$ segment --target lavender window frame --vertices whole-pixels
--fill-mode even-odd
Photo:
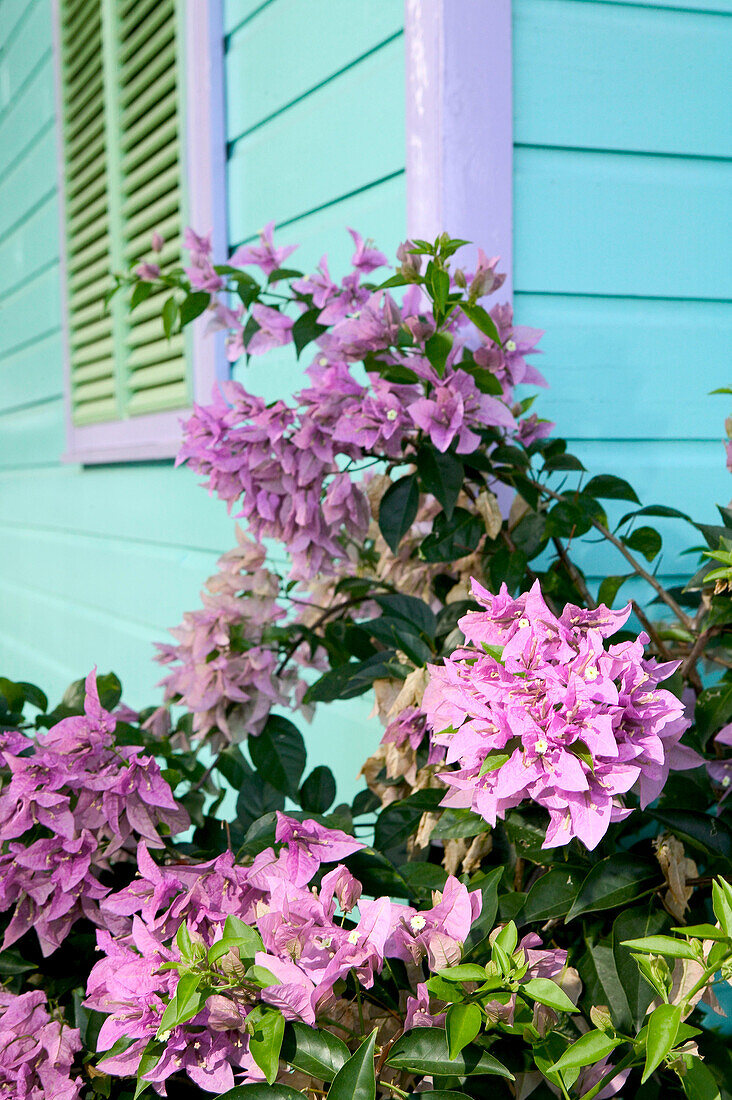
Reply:
[[[180,6],[183,22],[185,60],[184,71],[187,206],[189,223],[201,232],[213,231],[214,255],[227,255],[227,237],[225,175],[226,159],[224,93],[224,45],[222,0],[190,0]],[[88,464],[113,463],[171,458],[177,453],[181,440],[181,421],[192,411],[186,408],[81,426],[73,424],[66,273],[66,250],[63,205],[60,201],[60,230],[62,298],[62,323],[66,449],[61,458],[62,462]],[[208,402],[215,382],[230,373],[223,352],[223,340],[205,336],[205,317],[193,322],[189,347],[193,400]],[[59,195],[63,195],[64,161],[61,119],[62,96],[59,21],[59,0],[53,0],[54,57],[58,146],[57,154]]]
[[[407,221],[409,237],[433,238],[443,231],[479,244],[488,254],[501,256],[500,270],[508,273],[502,292],[504,300],[512,300],[513,267],[513,125],[511,0],[405,0],[407,179]]]

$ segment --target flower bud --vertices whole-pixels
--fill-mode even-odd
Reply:
[[[613,1027],[613,1023],[609,1008],[605,1005],[593,1005],[590,1009],[590,1018],[595,1027],[599,1030],[604,1031],[610,1030]]]

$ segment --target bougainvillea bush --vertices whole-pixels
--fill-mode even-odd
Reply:
[[[314,273],[302,273],[268,228],[219,264],[206,237],[187,231],[188,266],[161,270],[155,256],[115,282],[132,306],[158,301],[168,336],[194,321],[224,331],[232,363],[287,347],[303,364],[302,389],[270,403],[230,380],[187,420],[180,457],[240,522],[200,601],[159,649],[164,697],[140,713],[123,705],[118,678],[93,672],[71,686],[55,710],[35,685],[0,679],[0,1096],[31,1098],[227,1097],[231,1100],[319,1100],[662,1097],[712,1100],[732,1097],[732,1059],[725,1040],[732,968],[732,664],[732,511],[720,507],[720,525],[699,523],[668,505],[642,504],[631,485],[610,473],[588,471],[532,408],[541,332],[514,323],[495,257],[460,266],[461,240],[405,241],[390,274],[385,256],[355,232],[351,271],[337,282],[324,258]],[[308,767],[302,731],[316,708],[370,692],[375,733],[353,802],[340,802],[327,760]],[[692,532],[694,572],[684,586],[664,587],[663,538],[671,523]]]

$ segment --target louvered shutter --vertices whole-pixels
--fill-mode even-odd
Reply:
[[[130,315],[123,300],[116,296],[108,313],[103,300],[111,284],[110,272],[123,270],[149,256],[152,230],[160,231],[167,242],[161,260],[179,262],[184,198],[182,161],[181,52],[176,0],[60,0],[60,32],[65,179],[67,280],[72,421],[76,426],[123,419],[183,407],[191,401],[183,335],[165,340],[161,325],[162,296],[153,296]]]

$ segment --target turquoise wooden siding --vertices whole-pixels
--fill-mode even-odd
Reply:
[[[0,672],[11,677],[38,681],[54,695],[96,663],[103,670],[114,668],[127,686],[126,697],[133,706],[155,701],[160,669],[152,661],[152,643],[199,601],[199,590],[219,554],[234,543],[233,522],[220,502],[209,499],[194,475],[163,462],[84,468],[59,462],[64,447],[58,209],[50,0],[0,0]],[[313,265],[326,249],[333,253],[334,269],[343,268],[351,250],[344,224],[360,227],[390,249],[405,235],[405,213],[401,1],[272,0],[265,4],[231,0],[226,8],[231,243],[250,237],[270,218],[291,222],[281,236],[304,242],[297,261]],[[346,706],[310,735],[311,761],[333,757],[341,788],[353,787],[353,776],[364,755],[363,729],[352,724],[353,707]],[[289,363],[273,378],[277,394],[290,393],[299,369]],[[258,390],[268,369],[251,371],[246,383]],[[318,42],[318,50],[304,48],[303,41]]]
[[[721,446],[726,399],[706,396],[713,388],[730,383],[727,349],[732,331],[732,268],[730,264],[732,114],[730,110],[729,59],[732,49],[732,4],[727,0],[697,0],[629,3],[612,0],[514,0],[515,209],[514,213],[516,309],[519,321],[545,328],[543,368],[552,388],[540,400],[540,413],[554,419],[593,472],[616,472],[640,489],[645,502],[665,501],[714,522],[714,502],[727,503],[732,489]],[[688,568],[689,560],[675,556],[686,538],[679,533],[670,539],[662,568],[669,576]],[[619,573],[618,560],[594,551],[585,563],[595,573],[603,562]]]

